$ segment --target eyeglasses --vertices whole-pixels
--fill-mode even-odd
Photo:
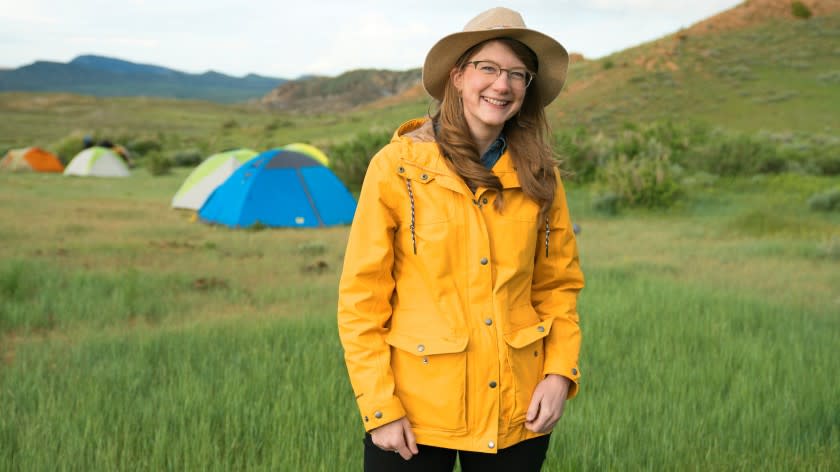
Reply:
[[[531,72],[524,68],[517,68],[507,69],[503,68],[494,62],[485,60],[479,61],[471,61],[467,63],[473,65],[476,70],[486,75],[498,78],[503,71],[507,72],[511,85],[523,88],[527,88],[529,86],[536,74]]]

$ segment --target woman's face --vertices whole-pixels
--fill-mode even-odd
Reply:
[[[486,44],[473,55],[462,69],[454,69],[450,76],[462,97],[465,118],[473,135],[484,136],[497,136],[501,131],[506,121],[518,113],[524,100],[527,84],[520,79],[525,66],[507,45],[501,42],[491,41]],[[503,69],[499,75],[495,74],[494,67]]]

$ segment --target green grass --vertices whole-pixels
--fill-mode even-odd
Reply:
[[[84,135],[103,136],[124,144],[135,138],[151,137],[162,143],[167,151],[198,149],[208,154],[236,147],[246,147],[261,151],[295,142],[306,142],[325,149],[331,145],[349,140],[359,133],[371,130],[393,130],[408,118],[421,116],[427,111],[428,101],[414,101],[380,109],[359,109],[340,115],[269,112],[256,105],[226,105],[208,102],[155,98],[117,97],[106,98],[62,94],[7,92],[0,94],[0,153],[12,148],[39,146],[56,151],[63,138],[74,139],[80,143]]]
[[[360,470],[362,431],[344,366],[334,320],[336,289],[347,229],[235,231],[192,222],[190,214],[171,210],[167,204],[186,172],[155,178],[141,171],[124,180],[66,178],[59,176],[0,174],[0,361],[0,470]],[[840,215],[807,211],[807,196],[832,184],[828,178],[785,175],[761,178],[722,179],[712,188],[698,189],[665,212],[634,211],[607,218],[591,209],[589,188],[569,186],[573,218],[581,227],[581,256],[588,284],[581,297],[583,382],[581,395],[571,402],[554,435],[545,470],[832,470],[840,466],[840,406],[835,385],[840,275],[837,268]],[[328,264],[324,272],[306,270],[320,260]]]

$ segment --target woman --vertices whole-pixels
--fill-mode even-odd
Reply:
[[[350,233],[339,290],[338,325],[347,367],[365,428],[365,470],[451,470],[457,455],[463,470],[540,470],[549,442],[549,434],[563,412],[565,400],[577,394],[580,335],[575,299],[584,285],[563,188],[547,141],[550,135],[543,110],[558,94],[565,79],[569,55],[562,46],[550,37],[526,28],[519,13],[496,7],[469,21],[464,31],[444,37],[428,52],[423,69],[423,86],[440,104],[432,119],[411,120],[398,128],[392,141],[371,159]]]

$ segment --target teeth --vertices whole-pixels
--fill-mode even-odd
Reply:
[[[485,100],[494,105],[500,106],[504,106],[508,103],[507,101],[492,99],[493,98],[484,97]]]

